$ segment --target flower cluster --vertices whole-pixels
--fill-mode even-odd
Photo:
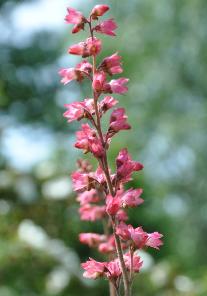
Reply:
[[[123,73],[121,58],[117,52],[105,58],[97,65],[97,57],[102,50],[102,41],[94,35],[101,34],[115,36],[117,25],[113,19],[100,21],[100,17],[104,15],[109,9],[108,5],[95,5],[87,19],[81,12],[69,7],[65,20],[68,24],[73,24],[72,33],[76,33],[89,27],[90,36],[85,40],[69,47],[68,52],[73,55],[78,55],[84,58],[76,67],[60,69],[59,73],[63,84],[67,84],[74,80],[81,82],[85,79],[90,81],[93,94],[92,98],[85,98],[84,100],[65,105],[66,110],[64,116],[68,122],[86,120],[76,134],[75,147],[82,150],[84,154],[90,153],[97,159],[98,167],[94,172],[92,166],[85,160],[78,160],[78,170],[72,173],[73,188],[77,193],[77,200],[80,204],[79,212],[81,220],[88,221],[102,220],[104,227],[104,234],[92,233],[83,233],[79,235],[80,242],[94,248],[107,256],[108,261],[100,262],[90,258],[87,262],[83,263],[84,277],[94,279],[101,277],[107,278],[112,286],[111,293],[119,290],[120,284],[123,280],[124,288],[124,295],[129,296],[131,292],[131,287],[134,273],[138,273],[142,265],[138,250],[149,247],[157,249],[162,245],[162,236],[159,232],[149,233],[145,232],[141,226],[135,228],[125,222],[128,220],[127,209],[140,206],[144,201],[142,197],[143,190],[139,188],[125,190],[124,185],[132,179],[132,174],[143,169],[143,165],[137,161],[133,161],[126,147],[119,152],[115,161],[116,169],[113,174],[108,166],[107,153],[112,139],[117,133],[131,128],[124,108],[115,108],[111,113],[107,130],[103,132],[101,120],[105,113],[116,106],[118,102],[112,94],[123,94],[128,91],[127,84],[129,79],[122,77],[111,80],[111,76]]]

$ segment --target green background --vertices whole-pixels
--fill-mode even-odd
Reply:
[[[145,165],[144,171],[136,175],[131,185],[144,188],[144,204],[138,209],[130,211],[130,221],[134,226],[141,225],[148,231],[158,231],[164,234],[164,245],[159,252],[153,250],[143,254],[146,264],[144,270],[135,278],[133,295],[154,296],[207,296],[207,204],[206,200],[207,184],[206,179],[207,165],[207,120],[206,116],[207,74],[207,2],[203,0],[159,0],[101,1],[97,0],[96,4],[101,2],[112,5],[108,17],[115,17],[119,27],[116,38],[103,37],[104,49],[100,57],[104,57],[117,51],[123,56],[124,68],[124,76],[130,78],[129,91],[126,95],[116,97],[127,110],[132,130],[120,133],[113,141],[109,153],[110,164],[114,169],[114,159],[122,147],[127,147],[134,159],[138,160]],[[96,252],[79,243],[78,232],[101,231],[100,223],[80,222],[77,212],[78,206],[71,188],[69,175],[75,168],[76,159],[83,156],[73,146],[75,139],[74,134],[80,124],[73,123],[68,125],[62,115],[64,109],[62,104],[92,96],[87,81],[79,86],[75,81],[65,87],[59,83],[58,71],[60,67],[69,67],[76,64],[80,58],[71,58],[67,53],[68,46],[85,38],[88,34],[84,32],[74,36],[70,34],[71,27],[65,24],[63,18],[55,15],[55,8],[60,5],[64,17],[66,6],[70,6],[70,1],[43,1],[48,4],[43,18],[58,26],[41,26],[40,18],[41,10],[33,8],[42,1],[0,1],[0,77],[0,143],[0,296],[43,296],[108,295],[106,280],[88,281],[83,279],[79,264],[90,256],[101,259]],[[95,2],[83,0],[76,3],[75,7],[88,13]],[[16,26],[25,19],[24,26]],[[27,22],[32,23],[30,31]]]

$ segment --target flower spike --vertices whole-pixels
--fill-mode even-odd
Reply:
[[[141,226],[137,227],[127,224],[129,208],[139,207],[144,201],[142,197],[143,188],[133,188],[125,189],[125,183],[131,181],[133,173],[143,169],[143,165],[139,162],[133,160],[126,147],[120,150],[115,161],[116,168],[114,172],[110,169],[108,161],[108,150],[111,146],[111,139],[122,131],[128,131],[131,127],[128,121],[128,117],[124,108],[120,107],[113,109],[119,102],[111,94],[125,94],[128,90],[128,78],[122,77],[116,78],[112,77],[123,72],[121,56],[116,52],[104,58],[98,66],[96,62],[102,50],[102,40],[96,37],[101,34],[116,36],[117,25],[113,18],[99,20],[109,9],[108,5],[99,4],[93,7],[89,17],[85,17],[81,12],[69,7],[65,19],[66,23],[73,25],[72,34],[88,28],[89,35],[87,39],[70,46],[68,50],[69,54],[80,56],[84,59],[74,67],[60,69],[59,74],[61,78],[61,82],[65,85],[74,80],[80,83],[87,80],[90,84],[92,96],[79,101],[65,104],[66,109],[63,115],[69,124],[75,121],[84,121],[76,134],[76,141],[74,146],[85,154],[89,153],[97,161],[97,166],[93,171],[93,166],[86,160],[78,160],[78,169],[71,174],[73,188],[77,193],[77,201],[80,205],[78,212],[81,220],[95,223],[97,220],[103,224],[103,234],[88,232],[79,234],[79,239],[81,243],[98,250],[104,258],[101,262],[91,258],[81,265],[84,271],[83,276],[89,279],[105,278],[110,284],[110,295],[131,296],[134,274],[139,272],[143,263],[139,255],[139,250],[150,247],[159,250],[163,243],[162,239],[163,235],[158,232],[147,233]],[[103,127],[102,120],[109,108],[112,110],[107,128]],[[122,281],[124,288],[123,294],[119,293]]]

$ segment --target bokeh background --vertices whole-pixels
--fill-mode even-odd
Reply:
[[[49,296],[108,295],[106,281],[88,281],[83,279],[79,264],[90,256],[97,256],[96,252],[78,243],[78,232],[100,231],[100,225],[80,222],[77,212],[77,206],[68,175],[75,169],[75,160],[82,155],[73,148],[74,134],[79,124],[67,124],[62,116],[64,104],[90,96],[90,91],[86,82],[80,85],[74,82],[65,87],[59,83],[58,71],[60,67],[68,67],[76,64],[79,58],[68,56],[67,51],[68,46],[86,37],[85,32],[73,37],[70,33],[71,27],[65,24],[63,20],[68,5],[89,13],[94,4],[93,0],[44,0],[28,1],[0,0],[0,7],[0,143],[0,296]],[[118,23],[117,38],[104,37],[104,56],[118,50],[123,57],[125,70],[124,75],[130,78],[129,94],[119,97],[120,105],[127,108],[129,121],[134,128],[117,136],[110,151],[110,164],[114,167],[114,158],[121,147],[127,147],[135,160],[141,161],[145,166],[143,173],[136,176],[133,185],[143,187],[145,203],[137,210],[130,212],[130,222],[135,225],[139,224],[149,231],[157,230],[164,234],[164,245],[160,252],[152,251],[142,253],[145,263],[143,270],[135,280],[134,295],[151,296],[207,296],[207,204],[206,200],[207,184],[206,176],[207,172],[207,115],[207,67],[207,0],[155,0],[104,1],[97,0],[96,3],[105,3],[111,5],[110,17],[114,16]]]

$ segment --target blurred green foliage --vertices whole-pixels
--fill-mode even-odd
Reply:
[[[207,204],[206,200],[207,184],[206,180],[207,170],[206,138],[207,122],[207,82],[207,21],[206,16],[207,2],[203,0],[135,0],[125,1],[113,0],[110,15],[115,17],[119,25],[116,38],[104,37],[104,50],[102,57],[118,50],[123,57],[125,70],[123,75],[130,78],[129,93],[119,98],[122,106],[126,107],[133,130],[117,135],[110,150],[110,164],[114,168],[114,159],[121,147],[128,147],[134,158],[145,164],[145,169],[130,185],[143,187],[145,203],[138,209],[130,212],[130,222],[134,225],[142,224],[147,231],[157,230],[164,234],[164,245],[160,252],[150,251],[146,259],[146,268],[136,279],[134,286],[134,295],[152,296],[207,296]],[[80,86],[75,83],[65,87],[60,84],[57,72],[60,67],[69,66],[77,61],[66,55],[67,46],[85,37],[85,33],[71,37],[67,25],[64,31],[41,30],[18,41],[18,34],[12,21],[14,11],[21,5],[35,3],[31,1],[0,1],[1,28],[0,67],[0,116],[0,139],[1,143],[0,158],[0,296],[46,296],[107,295],[107,281],[87,281],[83,279],[79,264],[89,256],[100,256],[94,251],[78,243],[78,232],[101,231],[101,225],[79,222],[75,197],[71,190],[68,174],[75,169],[75,160],[81,155],[73,148],[74,132],[79,124],[68,125],[62,117],[63,104],[91,95],[88,84],[84,83]],[[50,18],[50,10],[45,17]],[[90,8],[94,4],[90,0]]]

